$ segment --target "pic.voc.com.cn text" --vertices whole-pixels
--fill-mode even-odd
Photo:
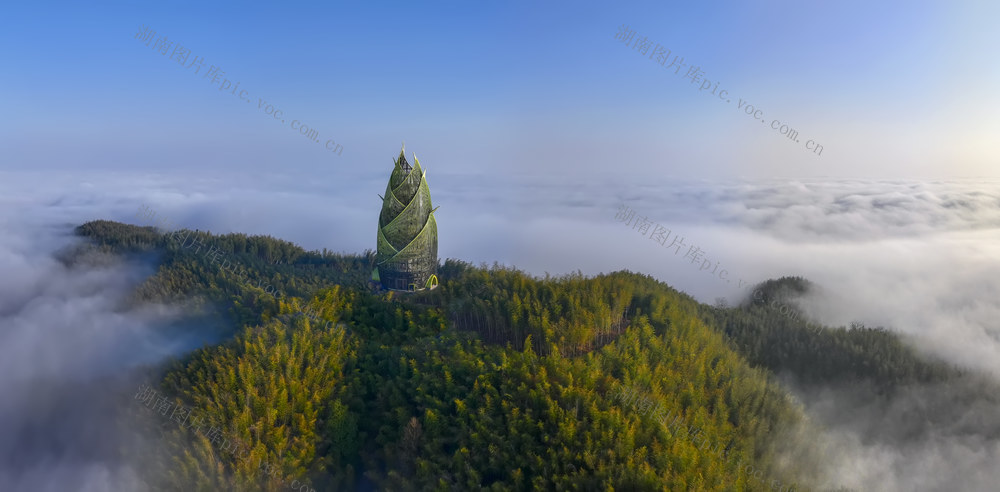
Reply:
[[[188,64],[192,54],[191,50],[169,40],[167,36],[156,37],[156,32],[143,25],[133,37],[163,56],[170,52],[168,59],[176,62],[187,70],[194,68],[194,73],[198,74],[205,64],[204,58],[195,55]],[[284,125],[288,124],[291,129],[315,143],[321,143],[321,138],[318,131],[297,119],[288,120],[282,111],[261,97],[256,98],[257,109]],[[208,80],[213,86],[217,84],[220,92],[229,90],[230,94],[249,104],[253,104],[253,99],[247,90],[239,88],[241,83],[226,78],[226,72],[216,65],[211,65],[201,77]],[[342,156],[343,146],[328,138],[324,144],[325,150]]]

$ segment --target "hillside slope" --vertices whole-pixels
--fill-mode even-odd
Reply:
[[[154,490],[282,490],[294,482],[317,489],[454,490],[604,489],[631,490],[756,490],[808,488],[817,458],[801,448],[792,463],[785,459],[792,436],[812,431],[801,409],[770,376],[772,369],[808,372],[795,360],[821,342],[832,358],[879,359],[850,344],[826,342],[827,332],[783,324],[746,306],[730,310],[706,306],[648,276],[624,272],[585,278],[581,275],[536,278],[506,267],[483,268],[448,259],[440,270],[441,286],[433,291],[404,295],[374,292],[365,281],[372,257],[309,252],[274,238],[201,233],[161,234],[151,229],[98,220],[77,229],[100,250],[123,255],[146,255],[158,264],[157,272],[138,288],[133,302],[178,302],[196,297],[230,329],[226,341],[150,370],[153,385],[175,408],[187,408],[199,421],[182,423],[169,412],[135,411],[135,425],[160,432],[159,445],[131,451],[147,472],[146,480]],[[912,354],[903,350],[885,363],[909,375]],[[878,380],[898,381],[875,370]]]

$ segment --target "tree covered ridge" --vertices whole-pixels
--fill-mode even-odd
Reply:
[[[196,234],[225,251],[285,294],[277,297],[239,280],[151,229],[97,220],[77,229],[101,249],[118,254],[154,255],[159,269],[138,290],[136,302],[165,301],[196,296],[217,308],[231,328],[229,339],[158,367],[161,389],[185,404],[207,413],[260,459],[277,466],[278,474],[267,474],[214,449],[211,443],[189,430],[137,417],[138,425],[161,429],[163,445],[140,455],[154,490],[277,490],[294,478],[317,489],[452,490],[610,489],[625,490],[768,490],[771,480],[807,489],[815,466],[806,452],[798,463],[779,465],[786,437],[810,428],[800,408],[769,375],[780,365],[766,356],[767,349],[812,350],[819,335],[804,329],[801,320],[786,326],[749,306],[736,309],[708,307],[648,276],[623,271],[585,279],[581,274],[539,278],[499,266],[486,268],[448,259],[440,269],[441,286],[434,291],[405,295],[372,291],[366,283],[372,257],[308,252],[289,243],[261,236]],[[606,395],[619,384],[636,388],[699,431],[705,440],[695,443],[651,416],[636,412]],[[831,357],[876,358],[879,350],[852,352],[847,345],[833,343]],[[802,342],[790,346],[771,333],[780,328]],[[749,476],[740,463],[752,463],[766,478]],[[815,374],[816,382],[837,376],[825,367]],[[768,325],[740,331],[736,320]],[[800,355],[784,353],[782,364]],[[724,456],[708,449],[728,448]]]
[[[789,372],[807,384],[846,384],[869,383],[879,391],[888,393],[909,385],[951,381],[969,376],[969,372],[942,361],[921,356],[897,334],[880,327],[869,327],[857,322],[848,327],[827,327],[801,316],[801,309],[795,306],[796,300],[813,292],[818,287],[802,277],[783,277],[761,283],[737,308],[701,306],[701,318],[719,328],[731,339],[732,346],[752,363],[775,372]],[[792,307],[793,316],[774,308],[775,305]]]

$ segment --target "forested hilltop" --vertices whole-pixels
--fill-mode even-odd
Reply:
[[[156,444],[122,450],[136,460],[152,490],[298,490],[421,490],[814,490],[817,456],[798,448],[795,460],[787,460],[793,440],[816,427],[772,375],[791,372],[813,386],[867,380],[879,395],[909,384],[967,379],[963,372],[919,357],[890,332],[862,327],[830,329],[778,314],[755,300],[733,308],[705,305],[646,275],[620,272],[588,278],[578,275],[539,278],[496,265],[488,269],[449,259],[439,268],[440,288],[415,294],[379,293],[368,284],[374,256],[307,251],[275,238],[185,231],[183,236],[109,221],[94,221],[76,229],[92,247],[65,254],[68,264],[94,257],[90,250],[152,262],[157,268],[127,302],[189,303],[192,316],[214,316],[222,342],[145,371],[163,402],[144,405],[129,393],[122,402],[134,408],[132,425],[157,438]],[[782,279],[761,285],[764,293],[789,299],[810,287],[803,279]],[[175,415],[179,407],[200,418],[196,425]]]

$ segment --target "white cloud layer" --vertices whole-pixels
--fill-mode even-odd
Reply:
[[[161,331],[166,323],[181,319],[181,309],[151,304],[131,308],[125,300],[135,286],[153,272],[151,266],[137,261],[124,261],[91,251],[86,262],[68,265],[58,260],[60,252],[82,242],[70,236],[73,227],[63,219],[83,208],[107,205],[79,197],[51,202],[49,206],[13,199],[0,208],[0,363],[0,483],[0,490],[85,491],[142,490],[132,466],[121,458],[121,442],[138,438],[134,430],[121,428],[123,396],[136,392],[134,369],[195,348],[207,340],[196,335],[194,330],[176,330],[174,338]]]

